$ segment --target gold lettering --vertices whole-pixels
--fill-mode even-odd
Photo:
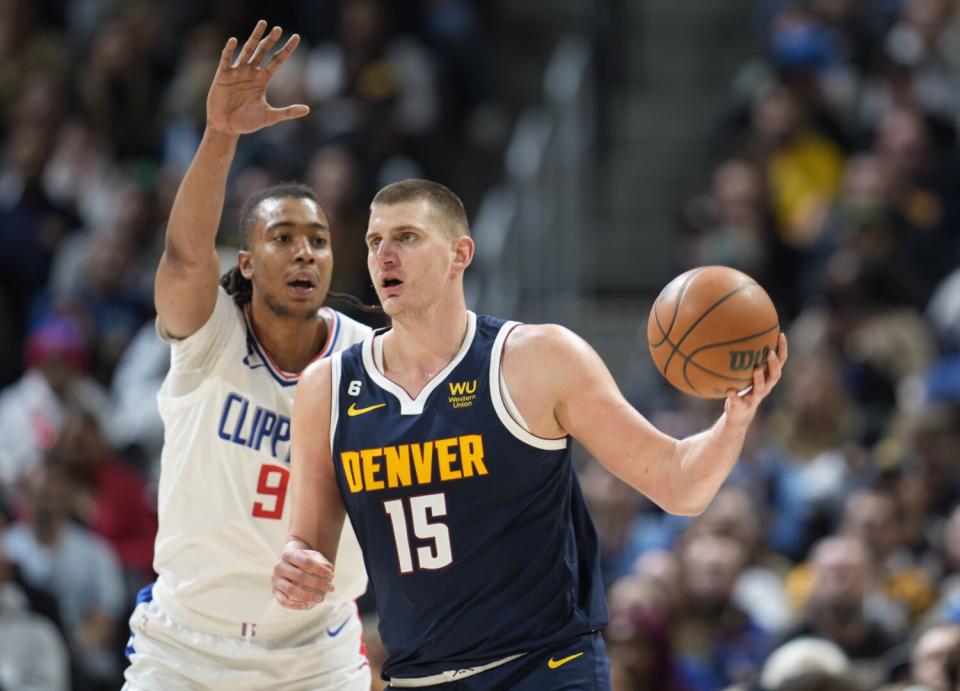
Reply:
[[[361,491],[363,487],[363,482],[360,470],[360,455],[356,452],[341,452],[341,460],[350,491],[352,493],[356,493]]]
[[[488,471],[484,463],[484,459],[483,440],[481,435],[464,435],[459,437],[461,463],[464,477],[472,477],[475,471],[477,475],[487,475]]]
[[[360,452],[361,454],[365,487],[367,491],[379,490],[384,488],[384,481],[375,477],[381,468],[381,464],[375,462],[374,459],[382,455],[382,449],[377,448],[375,449],[365,449]]]
[[[454,438],[438,440],[435,443],[437,451],[437,457],[440,479],[442,481],[447,481],[461,478],[462,474],[460,470],[453,470],[452,465],[457,459],[456,454],[452,453],[451,449],[458,441]]]
[[[409,445],[402,445],[398,447],[389,446],[384,448],[384,454],[386,463],[387,483],[390,488],[395,488],[399,486],[405,487],[412,485],[411,476],[411,471],[409,453]]]
[[[410,445],[412,451],[417,480],[417,483],[422,485],[430,483],[432,478],[432,470],[433,442],[427,442],[423,445],[414,443]]]

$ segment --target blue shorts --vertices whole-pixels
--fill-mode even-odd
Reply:
[[[611,684],[609,662],[601,633],[591,632],[566,642],[527,654],[516,660],[458,681],[419,688],[435,691],[609,691]],[[397,688],[389,685],[389,689]]]

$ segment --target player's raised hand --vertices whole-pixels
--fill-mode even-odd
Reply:
[[[274,596],[281,605],[288,608],[302,610],[309,609],[324,600],[327,593],[332,592],[333,565],[320,553],[306,547],[299,541],[289,541],[273,569],[272,584]]]
[[[753,374],[753,383],[749,390],[741,394],[732,390],[728,392],[725,403],[725,412],[729,421],[734,424],[741,424],[746,425],[751,422],[760,403],[769,393],[779,381],[782,373],[782,368],[788,359],[788,346],[786,337],[782,332],[779,336],[776,352],[772,350],[768,353],[767,360],[764,367],[755,367]]]
[[[281,49],[266,59],[283,34],[279,25],[266,34],[266,22],[260,19],[235,60],[231,61],[238,42],[233,36],[228,40],[222,52],[218,68],[207,97],[207,126],[230,135],[237,135],[251,133],[281,121],[302,117],[309,113],[309,107],[301,103],[280,108],[273,108],[266,100],[266,90],[272,76],[292,54],[299,42],[299,35],[292,34]]]

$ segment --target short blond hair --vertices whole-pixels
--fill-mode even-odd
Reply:
[[[371,209],[377,205],[390,205],[410,201],[425,200],[450,223],[445,229],[452,238],[470,234],[467,216],[461,199],[447,187],[439,183],[423,179],[411,178],[389,184],[381,189],[375,196],[371,204]]]

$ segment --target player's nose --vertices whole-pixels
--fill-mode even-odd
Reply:
[[[377,262],[380,266],[387,267],[396,266],[397,257],[393,243],[388,241],[382,241],[377,247],[375,251],[375,257]]]
[[[301,237],[294,240],[294,258],[296,262],[314,263],[316,258],[316,254],[309,238]]]

